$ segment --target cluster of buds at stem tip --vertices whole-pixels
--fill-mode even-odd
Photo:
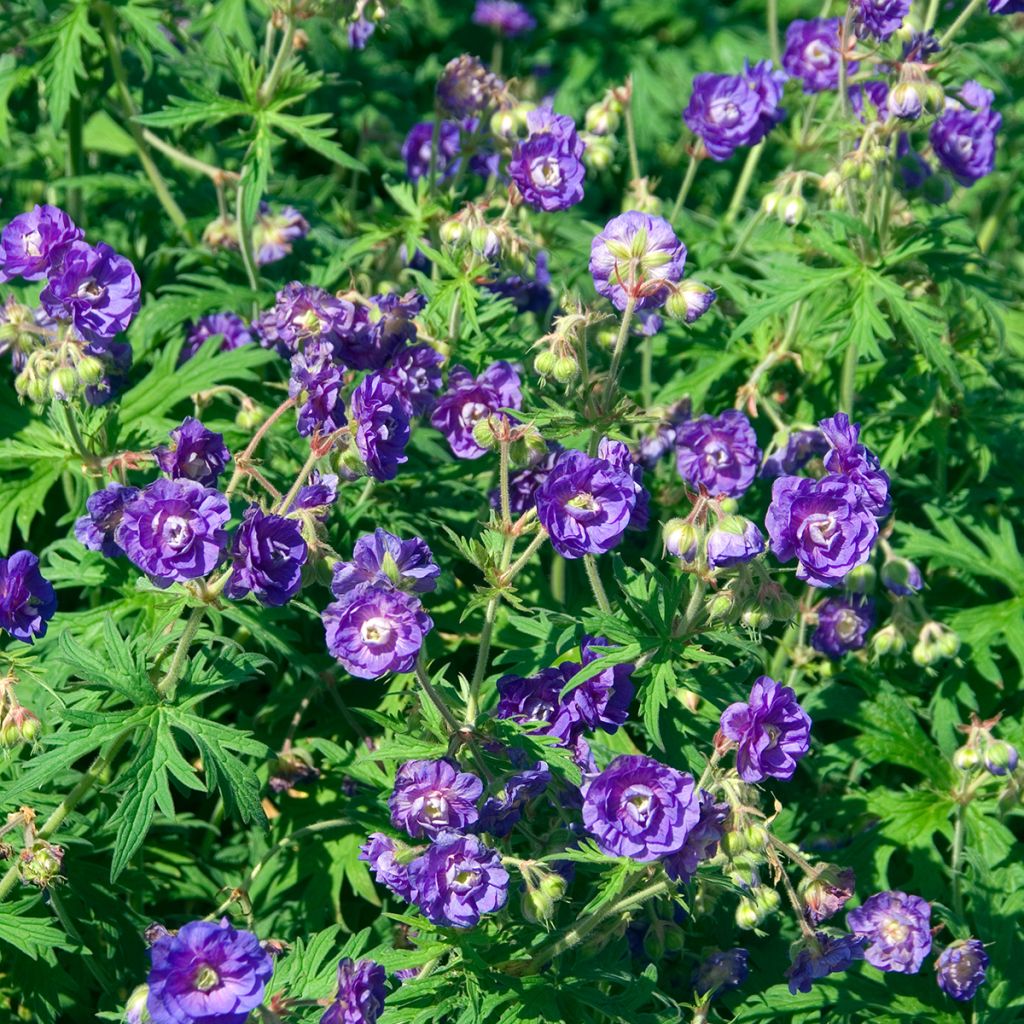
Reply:
[[[53,344],[35,350],[30,353],[23,368],[15,379],[15,388],[21,397],[39,406],[53,400],[69,402],[83,392],[85,388],[99,384],[105,373],[105,367],[100,359],[84,352],[85,343],[74,339],[67,333],[61,340],[59,334]]]
[[[890,90],[886,100],[887,109],[893,117],[906,121],[916,121],[925,113],[936,115],[941,113],[945,106],[945,95],[942,85],[927,76],[931,66],[913,61],[906,61],[900,67],[900,79]]]
[[[784,224],[791,227],[799,225],[805,218],[807,210],[807,204],[801,193],[797,191],[788,194],[777,191],[770,191],[763,197],[761,205],[762,213],[766,216],[773,216]]]
[[[562,298],[561,307],[570,311],[555,318],[551,331],[534,343],[533,347],[540,350],[534,359],[534,370],[543,378],[551,378],[563,385],[571,384],[580,374],[580,353],[586,344],[586,332],[589,327],[605,318],[603,314],[594,313],[582,306],[578,300],[574,303],[567,297]]]
[[[39,735],[40,722],[37,716],[18,702],[14,692],[15,679],[12,674],[0,679],[0,735],[0,747],[11,748],[23,742],[33,743]]]
[[[912,658],[915,664],[922,667],[931,666],[942,660],[954,658],[960,650],[960,637],[947,626],[936,621],[929,621],[922,626],[912,650]]]
[[[662,209],[662,202],[655,194],[652,188],[651,178],[641,177],[631,181],[624,199],[624,205],[626,209],[652,214],[660,214]]]
[[[586,147],[584,151],[583,160],[588,167],[598,171],[606,170],[612,163],[618,146],[616,134],[620,126],[623,110],[623,102],[620,89],[609,89],[601,100],[588,108],[585,114],[583,131],[580,136]]]
[[[516,232],[508,220],[500,219],[488,222],[487,217],[487,204],[470,203],[440,225],[439,233],[442,243],[451,251],[470,255],[474,262],[483,261],[487,263],[495,262],[504,257],[515,263],[524,260],[529,246]]]
[[[524,884],[524,890],[522,900],[522,912],[525,919],[532,923],[548,923],[554,919],[557,902],[563,898],[567,889],[567,882],[564,876],[555,871],[549,870],[538,864],[528,864],[524,862],[520,866]]]
[[[514,421],[504,414],[492,414],[482,418],[475,423],[473,429],[473,438],[479,446],[488,450],[497,448],[504,444],[508,444],[510,463],[519,466],[526,465],[547,451],[547,444],[534,424]]]
[[[983,769],[993,776],[1001,777],[1014,774],[1020,758],[1016,747],[1007,741],[995,738],[991,733],[1002,715],[997,715],[990,719],[984,720],[972,713],[971,723],[967,726],[959,726],[960,730],[967,733],[967,742],[953,754],[953,764],[960,772],[971,773],[978,769]]]

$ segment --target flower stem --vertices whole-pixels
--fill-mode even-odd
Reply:
[[[286,515],[291,504],[308,478],[316,464],[322,456],[314,446],[291,487],[276,509],[276,514],[282,516]]]
[[[47,840],[54,834],[68,816],[108,770],[116,756],[132,734],[132,729],[128,728],[116,736],[105,754],[99,754],[85,774],[51,814],[36,834],[38,839]],[[19,876],[17,865],[13,865],[0,880],[0,901],[5,900],[15,885]]]
[[[619,330],[614,345],[608,383],[608,389],[605,401],[605,412],[609,412],[613,404],[619,372],[631,321],[633,316],[636,304],[636,296],[629,295],[623,312]]]
[[[199,159],[167,142],[149,129],[142,128],[142,136],[149,145],[163,153],[171,160],[185,167],[205,175],[218,184],[222,184],[226,181],[238,181],[238,173],[217,167]]]
[[[437,709],[452,733],[458,733],[461,727],[447,706],[443,698],[431,682],[421,662],[417,661],[415,668],[416,677],[427,696]]]
[[[583,556],[584,565],[596,602],[602,611],[611,615],[612,608],[600,576],[595,556],[588,553]]]
[[[626,132],[631,181],[638,181],[641,177],[641,172],[638,153],[633,112],[633,92],[630,88],[630,97],[624,108],[624,117]]]
[[[728,227],[734,223],[745,200],[754,174],[764,150],[764,141],[751,148],[748,154],[729,205],[723,219],[723,224]]]
[[[247,181],[239,180],[236,192],[236,219],[239,237],[239,247],[248,281],[253,292],[259,291],[259,280],[253,247],[252,226],[244,215],[244,198],[248,185]],[[253,320],[258,312],[258,307],[254,296],[253,305]]]
[[[503,583],[510,583],[522,569],[546,540],[548,535],[545,530],[541,530],[532,540],[521,556],[503,573],[501,578]]]
[[[686,172],[680,186],[669,219],[670,223],[675,224],[677,218],[683,207],[696,176],[700,160],[695,154],[691,154]]]
[[[90,451],[82,435],[70,403],[61,403],[66,423],[76,448],[84,463],[91,467],[95,467],[98,461],[97,456]]]
[[[235,458],[235,464],[231,478],[225,492],[225,496],[230,499],[234,493],[246,472],[245,467],[252,457],[259,444],[270,428],[294,403],[294,399],[288,398],[277,407],[256,431],[243,452]]]
[[[780,46],[778,12],[778,0],[767,0],[767,28],[769,37],[770,51],[774,67],[778,69],[780,60]]]
[[[974,13],[986,0],[971,0],[952,24],[939,39],[939,49],[945,49],[953,38]]]
[[[854,409],[856,381],[856,372],[859,359],[858,347],[852,335],[848,342],[844,359],[841,382],[840,409],[852,417]]]
[[[499,445],[499,456],[500,460],[499,479],[500,502],[502,519],[502,526],[507,535],[512,523],[511,505],[509,487],[509,480],[510,444],[508,440],[502,440]]]
[[[286,14],[281,41],[272,66],[268,75],[259,89],[258,98],[265,105],[275,94],[293,49],[295,36],[294,17],[290,14]]]
[[[180,637],[170,665],[167,671],[156,686],[157,693],[165,700],[172,700],[175,694],[176,687],[184,668],[191,644],[194,640],[206,611],[207,606],[203,604],[193,608]]]

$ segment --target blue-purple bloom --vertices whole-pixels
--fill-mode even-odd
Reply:
[[[498,838],[506,837],[521,817],[523,807],[531,800],[543,794],[551,780],[551,773],[546,763],[538,760],[533,767],[511,775],[499,790],[484,801],[475,831],[490,834]]]
[[[378,527],[373,534],[362,535],[354,544],[352,561],[335,563],[331,588],[335,597],[340,598],[355,587],[368,582],[418,593],[434,591],[440,570],[426,542],[416,536],[405,541]]]
[[[408,874],[408,865],[396,861],[396,854],[405,849],[392,838],[382,833],[372,833],[360,851],[359,860],[366,862],[374,873],[377,882],[384,885],[397,895],[408,902],[412,901],[412,888]]]
[[[583,199],[583,182],[586,170],[581,158],[586,147],[578,135],[572,118],[554,113],[548,105],[534,109],[527,114],[528,137],[517,144],[509,162],[508,173],[526,203],[536,209],[550,212],[567,209]]]
[[[42,576],[39,567],[39,559],[35,554],[22,550],[0,559],[0,630],[4,630],[17,639],[29,644],[46,635],[48,622],[56,612],[57,604],[53,585]]]
[[[682,118],[689,128],[700,137],[712,158],[719,161],[728,159],[736,148],[757,145],[785,115],[779,106],[786,74],[772,70],[771,61],[762,61],[753,68],[747,63],[741,75],[701,73],[694,78],[692,95]]]
[[[635,692],[631,677],[636,665],[631,663],[620,663],[608,667],[573,688],[563,699],[560,695],[549,732],[570,744],[582,731],[599,729],[612,734],[627,720],[630,706]],[[604,648],[610,645],[605,638],[597,636],[584,636],[581,645],[581,663],[569,661],[561,662],[557,667],[563,686],[569,683],[579,670],[606,656]]]
[[[320,1024],[375,1024],[383,1010],[386,996],[386,973],[384,967],[374,961],[365,959],[354,962],[348,957],[339,960],[337,971],[337,993],[320,1019]]]
[[[712,794],[702,789],[699,794],[699,818],[689,833],[683,846],[676,852],[665,858],[664,865],[666,872],[671,879],[686,883],[696,874],[699,864],[715,856],[724,831],[724,824],[730,813],[730,805],[725,802],[716,802]]]
[[[443,385],[440,368],[445,359],[437,350],[426,344],[421,344],[401,350],[380,373],[381,379],[395,387],[408,408],[410,416],[430,414],[436,405],[436,395]]]
[[[401,154],[406,163],[408,177],[413,182],[428,175],[430,169],[434,126],[432,120],[415,124],[408,133],[402,147]],[[438,180],[444,180],[456,172],[459,163],[460,143],[460,125],[451,121],[444,121],[440,124],[435,162],[435,170]]]
[[[379,370],[391,363],[407,345],[416,339],[417,332],[413,318],[424,308],[426,299],[415,290],[404,295],[392,294],[377,295],[353,307],[353,320],[339,329],[335,342],[335,356],[349,368],[361,370]]]
[[[610,299],[617,309],[624,311],[631,297],[637,310],[660,307],[665,304],[683,274],[687,253],[686,247],[677,237],[670,223],[663,218],[636,211],[629,211],[610,220],[592,242],[589,267],[597,292]]]
[[[781,476],[794,475],[817,455],[824,455],[829,449],[829,444],[819,429],[799,429],[786,434],[781,447],[776,447],[764,461],[760,474],[764,479],[774,479]]]
[[[194,481],[206,487],[215,487],[231,456],[221,434],[211,431],[195,418],[187,416],[180,426],[170,431],[173,446],[158,446],[153,452],[160,469],[173,479],[181,479]]]
[[[702,488],[712,496],[739,497],[752,485],[761,459],[761,453],[754,430],[745,414],[738,410],[730,409],[716,416],[704,415],[680,424],[676,431],[676,445],[677,467],[680,477],[694,488]]]
[[[720,725],[723,736],[737,744],[736,765],[739,776],[745,782],[756,783],[770,777],[788,781],[794,774],[797,762],[809,752],[811,720],[799,704],[794,691],[764,675],[754,682],[748,701],[733,703],[722,713]]]
[[[89,550],[101,552],[104,556],[112,558],[124,555],[124,551],[116,541],[114,535],[121,518],[124,507],[138,496],[139,489],[110,481],[105,488],[90,495],[86,502],[87,515],[77,518],[74,528],[76,538]]]
[[[924,584],[923,576],[920,570],[913,562],[897,556],[889,558],[882,566],[880,573],[880,578],[883,584],[892,594],[904,597],[909,596],[921,590]]]
[[[376,373],[367,376],[353,391],[350,400],[350,411],[355,430],[356,447],[369,475],[378,480],[389,480],[397,476],[397,466],[407,461],[405,450],[411,431],[407,409],[397,389]]]
[[[483,915],[500,910],[507,902],[509,877],[499,854],[474,836],[442,834],[428,848],[426,852],[409,866],[409,877],[413,890],[413,901],[428,920],[435,924],[459,928],[474,927]]]
[[[292,356],[288,395],[298,403],[297,429],[300,436],[306,437],[318,431],[324,434],[333,433],[346,425],[344,402],[340,394],[342,382],[342,368],[334,359],[333,349],[323,342],[310,342],[299,352]]]
[[[809,93],[836,89],[839,81],[840,53],[841,17],[806,20],[794,20],[787,28],[782,63],[786,72],[803,81],[804,92]],[[850,60],[847,64],[847,74],[852,76],[860,65]]]
[[[846,476],[861,492],[862,506],[877,517],[884,518],[890,512],[889,491],[889,476],[881,469],[879,459],[864,445],[859,442],[860,425],[851,423],[846,413],[837,413],[833,417],[820,421],[819,427],[830,447],[824,458],[825,469],[831,474]]]
[[[980,986],[985,982],[986,970],[989,964],[989,958],[981,941],[972,939],[955,941],[944,949],[937,959],[935,967],[937,984],[945,994],[958,1001],[967,1001],[973,998]]]
[[[998,15],[1010,15],[1020,13],[1024,13],[1024,0],[988,0],[988,6],[991,13]]]
[[[355,319],[355,308],[352,303],[332,295],[320,288],[292,281],[276,293],[275,305],[262,313],[252,325],[264,347],[274,347],[286,359],[311,342],[322,342],[334,348],[343,332],[351,330]]]
[[[389,800],[392,823],[414,837],[433,837],[444,831],[464,832],[477,822],[479,815],[477,804],[483,790],[483,783],[475,774],[460,771],[446,760],[412,760],[403,764],[397,773],[394,788]]]
[[[555,550],[565,558],[574,559],[587,554],[601,554],[618,545],[632,518],[637,501],[636,485],[632,476],[604,459],[596,459],[576,450],[561,453],[555,465],[536,492],[536,506],[540,523],[548,532]]]
[[[748,562],[763,552],[765,548],[764,538],[758,527],[750,520],[740,516],[728,516],[719,520],[708,533],[705,546],[706,556],[709,568],[714,570],[733,567]]]
[[[629,529],[637,531],[645,531],[648,525],[650,496],[643,484],[643,467],[633,459],[631,452],[626,444],[606,437],[600,440],[597,456],[631,477],[633,481],[636,501],[629,523]]]
[[[995,165],[996,135],[1002,123],[1002,115],[992,110],[993,93],[973,81],[968,81],[960,92],[961,103],[947,98],[947,109],[932,125],[929,136],[935,155],[959,183],[969,187],[993,171]]]
[[[709,994],[714,998],[723,993],[739,987],[748,977],[748,951],[743,948],[734,948],[723,952],[715,952],[707,956],[695,970],[692,977],[692,983],[698,995],[703,997]]]
[[[534,272],[532,278],[525,272],[509,275],[503,278],[489,282],[484,286],[493,293],[510,300],[519,312],[546,313],[552,302],[551,277],[548,267],[548,254],[542,250],[536,254],[534,262]]]
[[[439,107],[443,112],[456,118],[465,118],[481,112],[493,105],[503,91],[504,85],[498,77],[488,71],[478,57],[464,54],[447,62],[438,81],[436,94]]]
[[[811,992],[812,982],[846,970],[856,961],[864,958],[865,938],[853,935],[832,935],[823,931],[817,931],[813,940],[803,939],[794,944],[791,966],[786,973],[791,994]]]
[[[375,679],[389,672],[404,673],[412,669],[427,634],[433,626],[432,620],[423,610],[418,599],[393,587],[367,583],[354,587],[322,612],[328,650],[351,674],[361,678]]]
[[[499,36],[511,38],[524,34],[536,27],[537,22],[523,5],[512,0],[477,0],[472,19],[473,24],[492,29]]]
[[[256,249],[256,263],[261,266],[280,260],[291,253],[294,241],[306,237],[310,228],[309,224],[299,211],[287,205],[280,213],[275,214],[271,212],[269,205],[264,202],[260,204],[259,215],[254,226],[253,239]]]
[[[583,789],[583,823],[602,851],[611,856],[627,857],[639,862],[649,862],[677,852],[682,848],[700,816],[700,804],[693,777],[643,755],[619,755],[602,772],[586,780]]]
[[[300,589],[302,567],[306,560],[308,551],[299,523],[292,519],[263,512],[257,505],[251,505],[233,536],[231,551],[232,568],[224,592],[229,598],[238,599],[251,592],[263,605],[278,606],[287,603]]]
[[[431,424],[445,435],[453,452],[458,458],[473,459],[482,457],[487,451],[474,440],[473,429],[479,421],[503,409],[520,409],[522,400],[521,383],[517,369],[503,360],[492,364],[476,378],[462,365],[453,366],[449,372],[447,391],[438,399],[431,417]]]
[[[221,562],[228,536],[223,528],[231,516],[228,500],[222,494],[195,481],[186,479],[173,480],[160,478],[152,482],[132,501],[124,507],[121,521],[115,531],[115,539],[131,561],[150,576],[157,586],[166,587],[172,583],[206,576]]]
[[[152,944],[146,1008],[154,1024],[245,1024],[251,1011],[260,1004],[273,971],[272,957],[261,947],[258,938],[249,931],[235,930],[225,918],[219,922],[191,921],[174,934],[164,933]]]
[[[921,897],[898,891],[885,891],[872,896],[858,908],[848,913],[847,924],[852,932],[869,941],[863,956],[869,963],[882,971],[913,974],[919,970],[932,945],[930,904]]]
[[[292,510],[305,509],[314,511],[320,518],[324,518],[328,508],[334,504],[337,498],[338,478],[337,474],[322,474],[318,471],[314,470],[309,479],[309,483],[301,487],[291,505]]]
[[[875,622],[875,605],[870,598],[859,595],[849,595],[829,598],[818,607],[818,624],[811,638],[811,644],[814,649],[833,659],[839,659],[847,652],[861,649],[865,645],[867,634]]]
[[[225,352],[252,343],[253,339],[248,327],[240,317],[230,311],[205,316],[189,327],[185,342],[178,359],[178,365],[182,364],[196,355],[204,343],[210,338],[218,335],[223,339],[218,351]]]
[[[841,583],[851,570],[867,562],[878,534],[878,525],[874,514],[863,506],[864,490],[842,475],[816,480],[787,476],[774,480],[772,498],[765,522],[773,553],[781,562],[798,559],[797,577],[813,586],[828,587]]]
[[[885,41],[901,28],[911,6],[911,0],[852,0],[854,15],[853,25],[859,36],[870,36],[881,41]]]
[[[83,233],[63,210],[50,205],[35,205],[32,210],[14,217],[4,228],[0,240],[0,282],[20,277],[28,281],[42,280],[54,267],[59,265],[66,247],[83,238]]]
[[[127,328],[139,308],[141,284],[132,263],[102,241],[94,247],[83,241],[72,241],[60,250],[60,267],[51,266],[47,283],[40,295],[40,301],[50,315],[59,319],[70,319],[81,335],[89,341],[100,343],[109,340]]]

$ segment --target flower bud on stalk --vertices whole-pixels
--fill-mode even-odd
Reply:
[[[896,117],[902,120],[913,121],[919,119],[924,110],[925,94],[925,89],[919,82],[901,81],[895,85],[888,95],[887,105],[890,112]]]
[[[69,401],[74,398],[80,388],[80,382],[78,376],[70,366],[62,366],[53,372],[49,381],[49,391],[54,398],[60,401]]]
[[[986,744],[982,755],[985,768],[990,774],[997,776],[1003,776],[1011,773],[1016,769],[1019,758],[1017,749],[1010,743],[1000,740],[992,740]]]
[[[663,526],[663,540],[666,552],[679,559],[685,564],[693,564],[698,558],[701,540],[701,535],[695,526],[681,519],[672,519]]]
[[[29,847],[21,852],[18,866],[20,878],[24,884],[36,885],[40,888],[46,888],[58,880],[65,850],[44,840],[37,840]]]
[[[906,640],[900,632],[894,625],[890,624],[877,631],[871,639],[871,647],[874,654],[878,657],[883,657],[890,654],[899,655],[906,649]]]
[[[22,742],[32,742],[38,737],[40,724],[38,717],[26,708],[16,705],[10,709],[0,725],[0,746],[11,748]]]
[[[804,220],[808,206],[802,196],[794,195],[781,202],[776,211],[777,216],[785,224],[791,227],[799,225]]]

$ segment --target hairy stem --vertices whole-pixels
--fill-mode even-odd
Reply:
[[[595,556],[588,553],[583,556],[584,567],[596,602],[601,610],[607,614],[612,613],[612,608],[600,576]]]
[[[628,154],[630,169],[631,181],[638,181],[641,177],[641,172],[638,153],[633,112],[633,92],[630,88],[630,97],[624,108],[624,117],[627,139]]]
[[[167,671],[156,686],[157,693],[165,700],[172,700],[175,694],[177,684],[182,674],[191,645],[194,640],[206,611],[207,605],[200,605],[193,608],[176,647],[171,663]]]
[[[245,466],[251,459],[256,449],[272,425],[290,408],[294,405],[294,399],[288,398],[278,406],[260,426],[254,434],[244,451],[235,460],[235,464],[231,478],[225,492],[225,496],[230,499],[240,483],[246,471]]]
[[[939,39],[939,49],[945,49],[953,38],[979,7],[981,7],[985,0],[971,0],[956,19]]]
[[[723,219],[723,224],[730,227],[735,221],[744,203],[754,174],[764,150],[764,141],[751,148],[748,154],[735,188],[729,205]]]
[[[671,211],[669,219],[670,223],[675,224],[677,218],[683,207],[696,176],[700,161],[696,155],[691,154],[687,168]]]
[[[431,682],[422,664],[419,660],[415,667],[416,678],[429,699],[435,706],[452,733],[460,732],[461,726],[449,709],[443,698]]]

